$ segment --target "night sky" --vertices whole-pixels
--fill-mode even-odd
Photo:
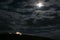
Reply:
[[[0,0],[0,32],[14,32],[18,31],[24,33],[22,34],[33,35],[40,36],[53,38],[58,40],[59,38],[60,40],[60,0]],[[40,6],[36,5],[40,3],[44,4],[41,6],[42,5],[38,5]]]

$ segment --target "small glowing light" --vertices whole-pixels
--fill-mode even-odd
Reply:
[[[36,6],[39,7],[43,7],[45,5],[42,3],[37,3]]]
[[[19,32],[18,32],[15,33],[21,35],[23,34]]]

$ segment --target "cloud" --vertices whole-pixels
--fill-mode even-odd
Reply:
[[[6,0],[8,1],[4,0],[1,0],[0,4],[9,4],[13,2],[15,0]],[[5,2],[4,3],[4,1],[5,1]]]
[[[19,6],[15,5],[15,6],[13,6],[14,4],[9,6],[7,4],[2,6],[8,6],[8,8],[6,9],[6,8],[4,10],[0,10],[0,15],[4,19],[7,19],[3,21],[8,21],[7,24],[3,28],[1,27],[1,29],[4,29],[5,30],[7,28],[7,32],[8,30],[12,30],[13,29],[13,31],[20,31],[20,32],[23,32],[24,34],[32,34],[32,35],[37,35],[37,36],[45,36],[45,37],[51,37],[54,38],[54,36],[57,38],[57,37],[59,37],[59,31],[60,31],[60,28],[59,27],[60,26],[60,23],[59,22],[60,20],[59,18],[60,18],[60,13],[59,12],[56,12],[57,6],[56,5],[59,5],[59,2],[58,2],[59,0],[56,3],[55,0],[50,0],[46,2],[46,4],[45,4],[46,6],[40,9],[37,9],[33,5],[30,5],[33,4],[33,2],[36,2],[37,0],[34,0],[33,1],[31,0],[31,1],[29,1],[29,3],[28,2],[26,2],[23,0],[24,2],[21,2],[21,3],[15,3],[15,4],[18,4]],[[11,9],[9,9],[10,7],[13,7]],[[8,27],[5,27],[8,24]],[[32,8],[28,6],[32,6]],[[43,0],[43,3],[45,0]],[[25,8],[27,6],[28,8]],[[40,0],[41,2],[42,0]],[[16,8],[15,6],[17,6]],[[7,9],[9,9],[9,11]],[[12,12],[11,10],[13,10]],[[10,29],[11,27],[12,29]],[[1,19],[0,19],[2,21]],[[8,22],[10,22],[8,23]],[[9,24],[9,23],[11,23]],[[22,1],[22,0],[21,0]],[[27,0],[26,0],[27,1]],[[38,0],[39,1],[39,0]],[[11,2],[12,3],[12,2]],[[21,7],[20,7],[21,6]],[[2,7],[3,8],[3,7]],[[43,9],[44,8],[44,9]],[[47,9],[48,8],[48,9]],[[5,10],[6,9],[6,10]],[[10,11],[10,12],[9,11]],[[0,22],[1,23],[1,22]],[[3,26],[3,25],[2,25]],[[58,26],[59,25],[59,26]],[[5,29],[4,28],[5,28]],[[9,29],[8,29],[9,28]]]

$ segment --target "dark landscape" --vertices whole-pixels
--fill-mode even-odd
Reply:
[[[29,35],[25,35],[13,34],[6,33],[2,33],[1,35],[0,33],[0,40],[54,40],[49,38],[43,37],[41,37]]]

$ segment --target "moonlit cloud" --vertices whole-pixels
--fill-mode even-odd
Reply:
[[[40,8],[44,6],[45,5],[41,2],[42,3],[37,3],[36,6]]]
[[[45,37],[52,37],[53,39],[54,37],[59,37],[59,33],[60,33],[59,31],[60,31],[60,26],[59,26],[60,24],[59,21],[60,21],[60,12],[55,11],[58,9],[60,11],[59,7],[60,8],[60,3],[59,0],[49,0],[49,1],[45,2],[45,0],[31,0],[31,1],[28,0],[28,2],[27,1],[22,1],[22,0],[19,2],[18,0],[17,2],[16,1],[10,0],[10,2],[11,4],[9,4],[7,5],[7,3],[9,3],[9,2],[6,2],[6,3],[4,2],[3,4],[1,4],[1,8],[0,8],[1,10],[0,10],[0,16],[2,16],[3,18],[7,18],[12,21],[10,21],[11,24],[9,24],[9,26],[10,28],[13,28],[11,29],[12,31],[20,31],[20,32],[23,32],[24,34],[32,34],[32,35],[36,35],[36,36],[45,36]],[[12,2],[14,2],[12,3]],[[8,7],[6,8],[6,7]],[[15,2],[16,2],[16,3]],[[5,3],[5,4],[4,3]],[[36,6],[37,6],[37,7]],[[13,30],[12,29],[13,29]],[[18,33],[17,34],[18,34]]]

